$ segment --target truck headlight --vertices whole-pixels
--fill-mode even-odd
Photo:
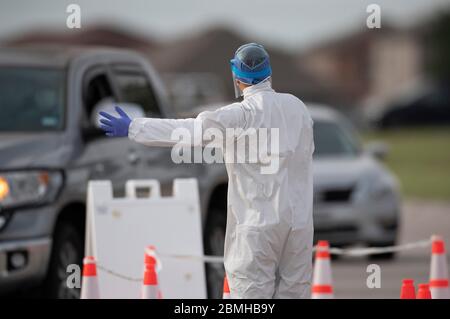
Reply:
[[[63,177],[61,171],[41,170],[25,170],[23,171],[0,172],[0,211],[3,207],[4,209],[13,208],[31,205],[36,205],[49,203],[55,199],[59,192],[63,183]]]

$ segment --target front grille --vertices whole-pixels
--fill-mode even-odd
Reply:
[[[352,194],[353,188],[347,188],[345,189],[334,189],[322,190],[318,192],[315,192],[315,202],[333,203],[342,202],[349,202]]]

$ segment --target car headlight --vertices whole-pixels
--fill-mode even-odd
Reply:
[[[394,188],[392,184],[384,180],[380,180],[377,182],[372,184],[370,188],[369,189],[369,195],[372,199],[377,200],[382,199],[393,194]]]
[[[375,201],[381,201],[387,198],[394,196],[398,193],[399,189],[399,184],[396,178],[392,175],[377,171],[370,174],[365,175],[360,181],[358,187],[358,197],[362,200],[369,199]]]
[[[398,181],[394,177],[387,174],[383,174],[376,176],[373,180],[369,185],[368,192],[369,197],[374,200],[379,200],[395,195],[399,188]]]
[[[0,172],[0,210],[3,209],[13,208],[31,205],[36,205],[49,203],[55,199],[59,192],[63,183],[63,177],[61,171],[39,170],[32,170],[28,171]]]

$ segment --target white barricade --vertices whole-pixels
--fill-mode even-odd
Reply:
[[[140,298],[141,284],[144,268],[144,250],[149,245],[154,245],[157,250],[169,255],[179,255],[202,256],[203,252],[201,218],[197,179],[175,179],[172,197],[161,197],[159,182],[155,180],[134,180],[126,182],[126,198],[113,198],[111,181],[90,181],[88,187],[86,237],[85,256],[94,255],[98,262],[100,298]],[[206,289],[204,263],[201,259],[189,258],[171,258],[162,254],[160,256],[162,267],[158,274],[159,284],[163,298],[206,298]],[[141,188],[148,189],[151,196],[144,198],[136,198],[136,190]]]

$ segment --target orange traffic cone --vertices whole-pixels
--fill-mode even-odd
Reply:
[[[144,299],[162,299],[162,294],[158,286],[157,273],[157,269],[158,259],[156,253],[156,249],[154,245],[150,245],[146,247],[144,257],[144,281],[142,289],[141,296]]]
[[[143,282],[142,293],[142,299],[159,299],[159,290],[158,285],[157,276],[154,264],[147,264],[145,269]]]
[[[223,293],[223,299],[231,299],[229,286],[228,283],[227,277],[225,274],[224,278]]]
[[[419,286],[417,294],[417,299],[431,299],[431,293],[428,284],[419,284]]]
[[[81,288],[81,299],[100,299],[97,271],[96,266],[96,262],[93,256],[88,256],[83,259],[82,287]]]
[[[331,268],[329,248],[329,244],[328,241],[319,241],[316,246],[315,262],[314,269],[312,291],[312,299],[334,299],[333,289]]]
[[[442,237],[434,235],[432,238],[432,251],[430,275],[430,280],[429,284],[431,293],[433,299],[449,299],[450,295],[448,273],[446,253],[445,248],[445,244]]]
[[[414,283],[413,279],[403,279],[402,287],[401,288],[400,299],[416,299],[415,292]]]

